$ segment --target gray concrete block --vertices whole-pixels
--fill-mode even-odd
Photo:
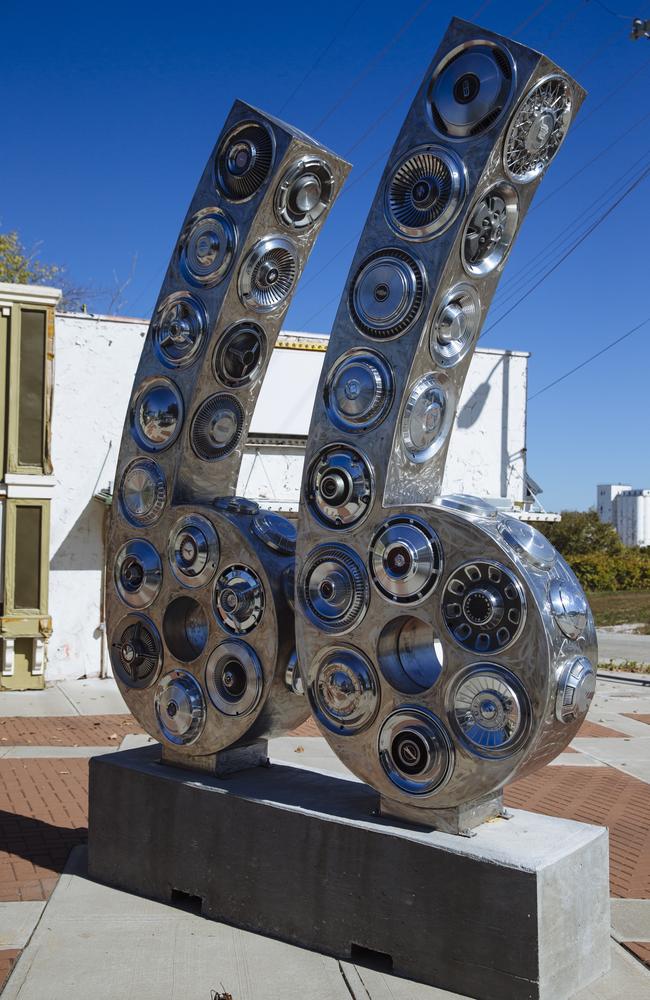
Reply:
[[[197,898],[203,915],[352,962],[384,962],[397,975],[483,1000],[564,1000],[606,972],[609,962],[608,838],[603,828],[517,811],[512,819],[485,823],[471,839],[409,826],[375,814],[377,794],[358,781],[282,765],[245,771],[223,779],[161,765],[158,746],[93,758],[90,772],[89,874],[100,882],[165,902],[180,893]]]

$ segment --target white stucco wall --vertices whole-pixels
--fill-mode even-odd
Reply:
[[[507,497],[520,501],[524,495],[526,430],[527,353],[478,348],[473,357],[463,391],[450,445],[443,488],[445,492],[463,492],[491,498]],[[280,435],[297,438],[308,433],[313,402],[324,358],[324,353],[314,351],[276,350],[272,358],[251,425],[251,435]],[[238,492],[272,503],[280,509],[297,509],[303,457],[299,451],[261,446],[250,450],[244,457],[238,487]]]
[[[52,434],[52,452],[55,481],[52,509],[50,577],[50,608],[54,629],[48,652],[47,680],[100,673],[102,641],[100,606],[103,556],[103,519],[107,508],[92,497],[113,482],[124,420],[147,323],[140,320],[60,314],[55,324],[55,381]],[[451,444],[445,490],[522,499],[525,464],[525,427],[527,354],[478,350],[471,364]],[[251,433],[258,436],[277,435],[293,438],[307,435],[313,399],[325,354],[319,351],[275,350],[253,420]],[[304,454],[298,448],[252,448],[243,460],[239,491],[286,509],[296,508]]]
[[[100,667],[101,631],[100,601],[103,557],[103,519],[106,508],[92,497],[112,481],[133,379],[147,327],[147,323],[85,316],[57,315],[55,325],[55,376],[52,427],[52,454],[55,482],[52,504],[50,560],[50,609],[54,630],[48,648],[47,680],[98,674]]]

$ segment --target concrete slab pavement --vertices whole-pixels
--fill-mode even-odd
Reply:
[[[452,1000],[465,1000],[460,995],[402,980],[383,972],[348,963],[204,919],[196,915],[95,884],[85,878],[86,850],[80,847],[73,852],[70,863],[5,988],[2,1000],[112,1000],[123,995],[143,1000],[210,1000],[211,990],[228,992],[237,1000]],[[612,972],[576,996],[575,1000],[644,1000],[650,995],[650,972],[612,942]]]
[[[633,662],[650,664],[650,636],[611,632],[606,630],[597,629],[599,661]]]
[[[610,899],[611,912],[612,934],[618,941],[627,941],[650,942],[650,899]]]
[[[79,715],[122,714],[130,714],[113,678],[100,679],[93,678],[73,681],[65,681],[47,686],[43,691],[0,691],[0,717],[69,716]]]
[[[0,902],[0,949],[23,949],[27,944],[42,914],[46,904],[40,901],[21,901],[17,902]]]

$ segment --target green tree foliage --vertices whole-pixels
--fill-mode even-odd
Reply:
[[[17,232],[13,231],[6,233],[0,233],[0,281],[14,283],[50,285],[61,279],[64,269],[58,265],[43,264],[38,259],[38,250],[27,251],[23,245]]]
[[[30,251],[25,248],[17,231],[0,233],[0,282],[41,285],[59,287],[62,291],[62,297],[59,306],[60,310],[77,311],[82,309],[85,302],[97,297],[98,293],[89,288],[79,287],[70,282],[65,267],[57,264],[47,264],[40,261],[38,244]]]
[[[610,556],[623,554],[625,550],[613,526],[600,521],[596,511],[563,511],[559,522],[540,525],[544,533],[560,553],[570,561],[571,556],[601,554]]]

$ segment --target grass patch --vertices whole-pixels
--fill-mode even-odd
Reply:
[[[632,623],[642,623],[645,627],[639,631],[643,634],[650,634],[650,591],[623,591],[607,592],[591,591],[587,596],[595,618],[597,626],[608,626]]]
[[[633,661],[623,661],[615,663],[611,661],[598,662],[598,671],[621,672],[625,672],[635,674],[639,674],[650,675],[650,664],[640,663]]]

